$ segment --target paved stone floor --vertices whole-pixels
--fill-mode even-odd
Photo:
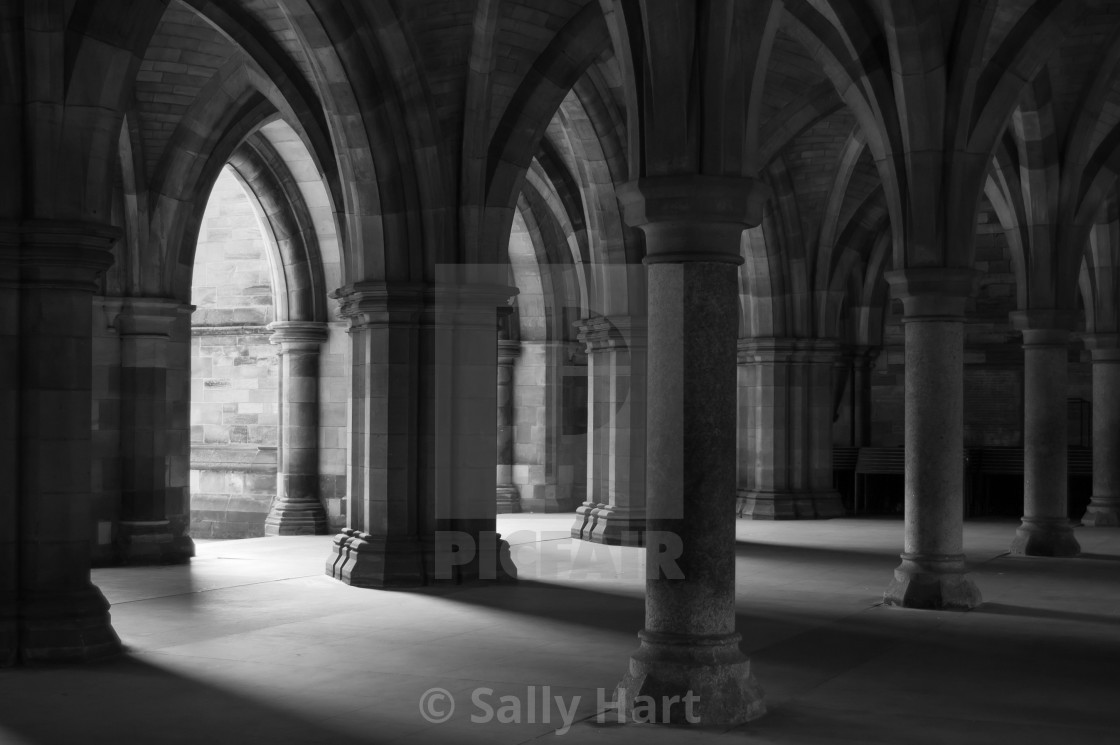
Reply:
[[[571,515],[525,515],[499,518],[524,579],[515,586],[378,591],[349,588],[322,575],[330,537],[201,541],[191,566],[95,570],[94,577],[112,603],[113,622],[131,654],[111,662],[79,667],[0,671],[0,742],[4,745],[298,743],[604,743],[915,743],[1061,743],[1065,745],[1120,743],[1120,529],[1077,529],[1086,556],[1070,560],[1022,559],[1004,555],[1016,522],[969,522],[965,542],[986,603],[970,613],[908,611],[878,605],[902,541],[900,521],[851,518],[824,522],[738,522],[738,626],[768,699],[768,716],[727,733],[597,721],[597,689],[612,689],[624,670],[642,620],[641,549],[593,547],[566,539]],[[420,715],[420,697],[435,686],[446,690],[458,703],[449,721],[432,725]],[[573,704],[576,722],[559,740],[553,734]],[[430,712],[444,713],[447,701],[429,698]],[[544,707],[545,685],[562,703]],[[499,723],[498,712],[514,719],[519,707],[521,723]]]

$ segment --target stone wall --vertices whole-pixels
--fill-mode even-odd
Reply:
[[[346,526],[348,447],[349,442],[347,431],[349,412],[350,371],[349,366],[350,340],[347,332],[348,323],[333,320],[329,325],[327,342],[321,346],[319,362],[319,438],[320,498],[326,510],[329,530],[336,533]]]
[[[567,358],[574,345],[568,342],[548,342],[522,341],[520,354],[514,363],[513,385],[514,439],[513,483],[518,487],[523,511],[529,512],[572,512],[586,497],[586,433],[587,411],[586,367]]]
[[[196,538],[237,538],[263,535],[265,518],[276,493],[276,456],[279,403],[278,348],[270,343],[267,324],[274,320],[272,292],[264,238],[248,198],[228,169],[217,180],[201,225],[195,260],[192,302],[196,307],[192,320],[191,359],[191,535]]]

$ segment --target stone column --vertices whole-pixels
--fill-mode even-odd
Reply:
[[[886,604],[917,608],[965,610],[981,604],[979,589],[967,578],[963,542],[963,328],[966,299],[971,293],[975,272],[970,269],[940,268],[918,268],[886,272],[885,277],[904,306],[905,361],[905,533],[902,560],[883,598]]]
[[[321,535],[326,533],[327,525],[326,514],[319,497],[318,397],[320,345],[328,339],[327,323],[303,321],[279,321],[269,325],[271,343],[279,346],[280,386],[279,446],[277,456],[277,492],[265,521],[264,531],[266,535]]]
[[[120,425],[121,503],[114,548],[116,560],[124,564],[170,564],[187,562],[194,554],[194,542],[189,536],[189,508],[184,502],[182,492],[169,484],[174,446],[171,433],[171,407],[177,395],[168,388],[172,362],[169,352],[173,325],[191,308],[172,298],[131,297],[122,299],[121,311],[116,320],[120,341],[121,366],[120,383],[121,420]]]
[[[1086,335],[1085,342],[1092,354],[1093,446],[1093,489],[1091,501],[1082,520],[1083,525],[1093,527],[1120,527],[1120,425],[1120,335],[1108,334]]]
[[[56,221],[26,221],[0,239],[0,296],[4,297],[2,315],[5,361],[0,364],[4,384],[2,437],[18,436],[18,447],[4,448],[2,478],[10,488],[0,493],[0,635],[0,662],[81,661],[119,653],[120,643],[110,624],[107,601],[90,580],[90,495],[92,375],[92,299],[98,275],[112,263],[109,248],[119,232],[110,226]],[[12,618],[16,618],[13,650]]]
[[[429,293],[429,306],[424,318],[422,364],[432,374],[434,384],[421,400],[420,419],[423,428],[420,476],[421,503],[425,506],[425,531],[434,541],[429,575],[432,582],[465,582],[515,579],[516,571],[509,559],[509,547],[496,531],[496,472],[494,468],[497,437],[497,338],[494,332],[500,306],[504,313],[519,290],[488,279],[491,273],[505,280],[509,273],[505,268],[444,265],[437,267],[436,283]]]
[[[738,272],[742,231],[759,220],[766,187],[751,179],[682,176],[647,178],[626,185],[619,191],[626,221],[644,231],[648,271],[647,528],[645,628],[638,634],[641,642],[617,691],[621,710],[631,716],[642,696],[654,696],[652,716],[683,724],[684,707],[661,710],[666,696],[697,697],[694,712],[702,725],[732,725],[761,716],[765,709],[762,692],[755,680],[735,629],[735,480],[736,346],[738,326]]]
[[[460,283],[447,286],[369,281],[349,286],[335,293],[351,323],[352,357],[351,462],[348,489],[348,527],[335,537],[334,548],[326,563],[327,574],[356,587],[418,586],[437,582],[512,579],[515,575],[506,544],[495,531],[496,388],[497,339],[494,332],[498,304],[516,293],[516,288]]]
[[[1065,557],[1075,556],[1081,552],[1068,517],[1068,416],[1067,412],[1069,328],[1073,320],[1068,314],[1046,311],[1028,311],[1012,313],[1013,326],[1023,331],[1024,358],[1024,514],[1009,551],[1014,555]]]
[[[424,306],[424,286],[419,284],[368,282],[342,288],[333,295],[341,300],[341,313],[350,320],[351,362],[350,462],[347,490],[347,528],[334,538],[334,549],[326,561],[326,573],[350,585],[369,587],[417,586],[425,584],[424,551],[420,533],[419,504],[416,475],[418,425],[420,317]]]
[[[844,511],[839,493],[832,487],[832,422],[833,402],[832,371],[841,351],[837,343],[824,340],[758,338],[739,340],[740,383],[745,409],[739,423],[739,471],[738,516],[754,519],[832,518],[842,516]]]
[[[863,447],[871,445],[872,419],[872,376],[875,361],[879,353],[879,349],[859,345],[852,350],[852,373],[850,395],[851,401],[852,431],[851,446]]]
[[[577,516],[572,529],[572,537],[612,545],[642,545],[646,518],[645,502],[646,436],[646,331],[644,319],[629,317],[598,317],[578,322],[580,341],[584,342],[588,356],[588,384],[587,500],[576,509]]]
[[[19,603],[20,491],[19,487],[20,425],[20,236],[18,225],[0,222],[0,668],[15,665],[19,659]]]
[[[497,486],[496,490],[497,502],[497,510],[498,514],[521,513],[521,502],[519,490],[513,482],[514,448],[513,385],[514,363],[520,352],[520,342],[506,338],[498,340],[497,397]]]

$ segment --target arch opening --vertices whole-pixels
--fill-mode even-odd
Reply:
[[[276,320],[276,268],[267,248],[267,224],[260,220],[251,197],[228,165],[215,182],[200,226],[191,285],[191,302],[195,306],[191,324],[191,399],[190,443],[191,535],[195,538],[244,538],[264,535],[264,523],[276,493],[280,414],[280,381],[278,348],[269,342],[269,325]]]

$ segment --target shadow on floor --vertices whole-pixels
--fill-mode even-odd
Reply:
[[[1086,553],[1082,552],[1076,558],[1079,559],[1084,559],[1096,561],[1111,561],[1113,562],[1120,561],[1120,555],[1103,554],[1093,553]]]
[[[125,654],[108,661],[83,665],[51,665],[0,670],[0,738],[0,742],[22,745],[54,745],[77,741],[87,745],[118,745],[122,743],[204,743],[214,745],[267,742],[271,745],[295,745],[354,741],[353,735],[332,731],[322,722],[315,722],[228,689],[196,680]],[[19,707],[7,704],[18,699]]]
[[[841,561],[865,566],[882,565],[885,571],[889,571],[898,564],[899,549],[879,551],[851,550],[771,543],[761,543],[749,541],[736,540],[736,556],[741,558],[766,560],[793,561],[804,564],[815,563],[832,566]]]
[[[972,612],[976,613],[1017,616],[1033,618],[1070,621],[1082,623],[1104,624],[1115,627],[1120,624],[1120,614],[1108,615],[1023,606],[999,603],[986,602]]]

